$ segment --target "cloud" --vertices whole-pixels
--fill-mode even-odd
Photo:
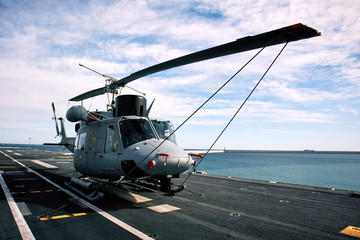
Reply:
[[[48,129],[52,124],[50,103],[55,101],[59,114],[64,115],[68,106],[67,100],[86,91],[104,86],[104,78],[77,65],[81,63],[102,73],[118,78],[126,76],[145,67],[195,51],[232,41],[239,38],[302,22],[320,30],[324,35],[313,39],[290,43],[238,116],[237,123],[265,121],[272,123],[323,123],[330,124],[340,121],[345,113],[358,114],[360,78],[359,72],[360,24],[357,23],[360,1],[291,1],[273,2],[264,0],[252,1],[205,1],[177,1],[173,2],[153,1],[67,1],[57,4],[50,2],[2,2],[0,9],[0,82],[2,87],[0,124],[10,130],[20,126],[35,130]],[[157,98],[151,114],[179,123],[191,113],[244,64],[256,51],[251,51],[165,71],[128,84],[147,94],[149,100]],[[282,46],[275,46],[266,49],[208,104],[189,124],[211,126],[224,124],[245,98]],[[108,100],[105,95],[84,101],[84,106],[103,110]],[[329,105],[337,106],[330,114]],[[124,93],[135,93],[127,88]]]
[[[353,114],[355,115],[359,115],[360,113],[360,111],[357,109],[346,106],[339,106],[340,110],[344,112],[348,112]]]
[[[344,100],[353,98],[354,96],[341,91],[337,92],[331,92],[327,91],[308,88],[297,87],[296,85],[291,86],[291,84],[286,82],[274,81],[270,81],[263,84],[263,92],[266,92],[266,95],[271,96],[275,96],[286,101],[289,101],[297,103],[312,104],[325,101],[328,102],[339,100]]]

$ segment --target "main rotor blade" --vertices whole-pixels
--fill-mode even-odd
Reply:
[[[71,101],[79,101],[90,98],[96,96],[101,95],[107,93],[107,88],[105,87],[100,87],[102,88],[95,89],[79,95],[68,100]]]
[[[300,23],[297,24],[271,31],[253,36],[244,37],[235,41],[200,51],[177,58],[152,66],[136,72],[109,85],[112,90],[123,86],[130,82],[143,77],[166,70],[177,67],[201,61],[247,51],[288,42],[296,41],[321,35],[321,33],[314,29]],[[69,100],[74,101],[84,100],[83,96],[87,96],[91,97],[102,94],[99,90],[94,96],[94,90],[83,94]]]

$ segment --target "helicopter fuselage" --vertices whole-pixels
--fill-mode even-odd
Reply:
[[[152,121],[147,117],[133,116],[125,116],[121,117],[114,117],[107,119],[86,123],[78,130],[75,142],[74,157],[74,166],[76,170],[84,175],[93,177],[118,179],[122,176],[133,178],[139,178],[155,176],[163,176],[174,177],[189,169],[194,162],[190,156],[174,142],[160,138],[158,133],[154,126]],[[159,122],[164,125],[167,122]]]

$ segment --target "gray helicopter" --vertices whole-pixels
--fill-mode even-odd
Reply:
[[[86,189],[90,189],[97,185],[96,179],[105,179],[115,181],[145,179],[160,186],[160,191],[166,193],[180,191],[171,189],[171,178],[178,178],[180,174],[188,170],[191,166],[196,167],[196,160],[176,144],[174,129],[170,121],[148,118],[153,102],[148,109],[145,96],[138,95],[118,95],[118,89],[135,80],[158,72],[192,63],[246,51],[309,38],[319,36],[319,32],[314,29],[299,23],[297,24],[253,36],[244,37],[235,41],[183,56],[143,69],[121,79],[117,79],[80,65],[106,78],[106,86],[82,94],[71,99],[68,101],[80,101],[106,93],[112,95],[106,111],[100,111],[90,112],[80,105],[69,108],[65,117],[71,122],[77,122],[75,126],[76,138],[66,137],[62,122],[60,134],[56,122],[57,134],[62,136],[62,141],[57,144],[65,146],[74,153],[74,167],[81,176],[72,178],[72,184],[77,184]],[[90,199],[97,199],[103,195],[95,191],[91,194],[85,196]],[[57,120],[54,105],[53,108],[55,121]]]

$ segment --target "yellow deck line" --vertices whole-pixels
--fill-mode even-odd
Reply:
[[[6,170],[5,173],[23,173],[27,171],[19,170]]]
[[[33,180],[39,180],[36,178],[20,178],[18,179],[10,179],[13,181],[20,181]]]
[[[62,159],[70,159],[74,157],[72,156],[52,156],[53,158]]]
[[[59,219],[72,217],[83,216],[88,215],[85,213],[75,213],[73,214],[61,215],[49,217],[43,217],[39,219],[42,221],[50,220]]]
[[[32,193],[30,194],[39,193],[43,193],[58,192],[62,190],[57,189],[55,190],[37,190],[25,192],[26,191],[18,192],[11,192],[11,194],[28,194]]]

